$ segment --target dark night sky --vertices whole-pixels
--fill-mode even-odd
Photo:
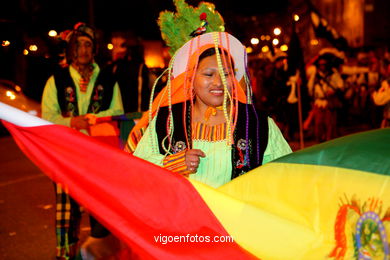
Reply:
[[[29,36],[35,36],[46,32],[52,28],[61,31],[73,26],[76,22],[81,21],[89,23],[93,22],[95,27],[103,31],[124,30],[134,30],[136,34],[146,39],[159,39],[160,35],[156,22],[159,12],[165,10],[174,11],[173,0],[143,0],[139,1],[127,0],[49,0],[20,0],[18,1],[4,1],[0,10],[0,18],[2,22],[10,23],[14,26],[23,31],[28,32]],[[227,17],[258,15],[273,12],[280,12],[286,9],[288,5],[288,0],[257,1],[241,0],[213,0],[217,10],[223,15],[229,31],[229,21]],[[199,0],[187,0],[187,3],[197,7]]]
[[[53,61],[45,58],[47,53],[51,53],[48,57],[56,57],[56,50],[53,46],[53,42],[47,35],[49,30],[54,29],[58,32],[71,28],[78,22],[85,22],[97,29],[102,40],[107,39],[112,31],[123,30],[132,30],[138,36],[146,40],[161,40],[160,32],[156,21],[160,12],[164,10],[176,11],[172,0],[45,0],[8,0],[1,2],[0,11],[0,41],[7,40],[13,42],[9,48],[0,49],[0,78],[9,79],[24,87],[25,93],[39,101],[44,84],[53,69]],[[265,22],[259,19],[257,24],[252,21],[252,16],[266,15],[273,14],[274,17],[279,18],[279,14],[288,9],[288,3],[292,1],[305,1],[303,0],[253,0],[211,0],[224,18],[226,30],[234,34],[237,38],[242,39],[255,32],[252,28],[262,26],[273,26],[272,22]],[[24,57],[21,52],[31,43],[39,45],[38,52]],[[198,6],[200,0],[186,0],[193,6]]]
[[[173,0],[7,0],[0,3],[0,40],[10,40],[13,44],[8,48],[0,49],[0,78],[8,78],[28,87],[43,86],[43,83],[37,83],[36,77],[46,79],[47,75],[38,76],[52,67],[43,57],[50,47],[51,41],[47,35],[49,29],[54,29],[58,32],[72,28],[74,24],[81,21],[93,26],[100,32],[102,38],[107,39],[112,31],[123,30],[133,30],[135,34],[146,40],[161,40],[160,32],[156,21],[160,12],[164,10],[175,11]],[[285,36],[291,28],[291,14],[297,11],[302,18],[300,11],[305,12],[308,0],[208,0],[216,5],[216,9],[224,17],[226,30],[234,35],[244,44],[249,44],[249,40],[253,35],[270,34],[273,27],[278,26],[285,29]],[[382,43],[389,43],[382,39],[388,39],[388,23],[378,19],[385,19],[386,15],[377,15],[379,11],[388,13],[388,0],[366,0],[366,2],[375,2],[380,8],[367,19],[365,31],[372,38],[381,36]],[[49,46],[45,49],[41,47],[38,52],[27,57],[22,57],[22,52],[29,42]],[[188,4],[195,6],[199,5],[200,0],[186,0]]]

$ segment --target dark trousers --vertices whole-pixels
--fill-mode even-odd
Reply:
[[[333,110],[326,107],[324,108],[315,107],[314,110],[314,132],[316,140],[316,141],[321,142],[330,140],[336,137],[337,135],[337,114],[336,110]]]

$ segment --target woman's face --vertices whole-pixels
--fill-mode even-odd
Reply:
[[[204,58],[199,62],[194,81],[194,89],[196,96],[196,101],[207,106],[216,107],[223,105],[224,95],[224,87],[219,73],[216,55],[212,55]],[[228,85],[227,87],[230,93],[231,89],[230,83],[232,80],[228,78],[234,76],[229,74],[227,69],[224,68],[226,80]]]

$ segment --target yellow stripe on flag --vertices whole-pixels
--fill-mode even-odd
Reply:
[[[353,256],[355,251],[353,239],[357,231],[358,220],[367,212],[371,212],[382,220],[385,227],[389,225],[390,219],[386,220],[386,211],[390,209],[390,195],[389,176],[369,173],[362,171],[326,166],[283,163],[269,163],[250,172],[217,189],[213,189],[197,182],[191,181],[211,209],[226,229],[242,247],[258,257],[264,259],[324,259],[329,257],[334,248],[347,259]],[[381,247],[377,245],[376,252],[370,254],[381,254]],[[370,247],[369,242],[363,241],[362,249],[365,253],[363,246]],[[335,235],[335,225],[337,221],[339,227]],[[390,238],[390,230],[386,230],[386,235]],[[346,214],[341,214],[344,208]],[[345,236],[345,241],[339,239]]]

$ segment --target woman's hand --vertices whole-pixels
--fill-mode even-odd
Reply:
[[[204,158],[206,156],[203,151],[202,151],[199,149],[189,149],[191,150],[187,150],[185,156],[185,161],[188,171],[190,171],[190,173],[196,173],[198,167],[200,162],[200,157]]]
[[[78,130],[82,129],[86,129],[86,131],[89,127],[88,119],[83,116],[76,116],[71,118],[71,127],[76,129]]]

